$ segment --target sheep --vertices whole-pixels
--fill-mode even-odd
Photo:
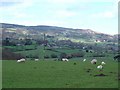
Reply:
[[[16,62],[20,63],[21,62],[26,62],[24,61],[19,60]]]
[[[23,58],[19,60],[17,60],[18,63],[23,62],[25,62],[25,59]]]
[[[62,61],[70,61],[66,58],[63,58]]]
[[[87,59],[83,59],[83,62],[87,61],[85,60]]]
[[[40,59],[35,59],[35,61],[38,61]]]
[[[94,58],[91,62],[91,64],[96,64],[97,62],[96,58],[95,60]]]
[[[99,69],[103,69],[103,67],[104,66],[100,65],[96,67]]]
[[[97,70],[98,68],[101,72],[103,70],[103,66],[101,65],[97,66]]]
[[[17,62],[21,62],[21,60],[17,60]]]
[[[101,62],[101,65],[107,64],[105,62]]]

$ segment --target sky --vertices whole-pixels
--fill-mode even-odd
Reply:
[[[90,29],[94,31],[104,33],[113,35],[118,33],[118,4],[119,0],[0,0],[0,23],[7,23],[23,25],[29,26],[44,25],[56,26],[63,27],[78,29]]]

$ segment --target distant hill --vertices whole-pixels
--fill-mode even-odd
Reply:
[[[40,25],[36,26],[27,26],[14,24],[2,23],[1,22],[2,28],[3,39],[7,37],[16,38],[21,38],[19,37],[24,38],[24,37],[35,38],[41,38],[43,34],[43,33],[47,33],[45,34],[49,36],[53,36],[58,40],[69,40],[81,42],[96,42],[94,41],[103,42],[117,42],[118,38],[118,35],[110,35],[102,33],[99,33],[94,31],[90,29],[78,29],[68,28],[53,26]]]

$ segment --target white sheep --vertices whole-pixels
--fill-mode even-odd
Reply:
[[[101,62],[102,65],[107,64],[105,62]]]
[[[87,59],[83,59],[83,62],[87,61],[85,60]]]
[[[21,62],[25,62],[25,59],[23,58],[21,59],[16,61],[20,63]]]
[[[35,59],[35,61],[39,61],[39,59]]]
[[[63,58],[62,61],[70,61],[66,58]]]
[[[17,62],[20,62],[22,60],[17,60]]]
[[[91,64],[96,64],[97,62],[96,58],[95,60],[94,58],[91,62]]]
[[[104,66],[100,65],[96,67],[99,69],[103,69],[103,67]]]

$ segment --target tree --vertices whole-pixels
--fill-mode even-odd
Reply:
[[[32,41],[30,39],[26,39],[25,41],[25,45],[31,45],[32,43]]]
[[[4,38],[6,39],[2,41],[2,44],[6,46],[9,46],[10,44],[10,38]]]
[[[51,54],[51,58],[57,58],[58,56],[54,54]]]
[[[86,52],[89,52],[89,50],[86,50]]]
[[[60,60],[62,60],[62,58],[66,58],[67,54],[65,53],[61,53],[59,59]]]

